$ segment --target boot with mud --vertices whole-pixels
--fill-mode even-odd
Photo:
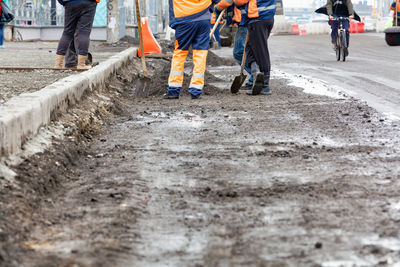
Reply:
[[[77,69],[80,70],[88,70],[92,68],[92,66],[90,65],[86,65],[86,61],[87,57],[88,56],[78,55],[78,62]]]
[[[259,95],[263,87],[264,83],[264,73],[261,72],[259,67],[257,63],[255,62],[254,61],[251,65],[251,69],[253,80],[253,85],[251,90],[247,91],[247,94],[250,95]]]
[[[262,89],[260,93],[262,95],[270,95],[271,93],[269,85],[270,75],[269,73],[264,73],[264,83]]]
[[[61,69],[63,68],[63,64],[65,56],[63,55],[56,55],[56,62],[54,68],[57,69]]]

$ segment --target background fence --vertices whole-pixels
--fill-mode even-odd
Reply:
[[[9,4],[16,17],[12,24],[16,25],[39,26],[62,26],[64,22],[64,8],[55,0],[12,0]],[[168,21],[168,4],[167,0],[140,0],[141,11],[141,15],[149,17],[150,24],[154,33],[162,32],[166,28]],[[107,13],[108,3],[109,3],[115,0],[101,0],[98,5],[94,22],[94,26],[107,26]],[[136,12],[134,0],[122,0],[123,8],[125,14],[122,14],[125,19],[125,24],[136,26]]]

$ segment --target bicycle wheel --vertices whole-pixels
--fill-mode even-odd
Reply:
[[[337,61],[340,61],[341,55],[341,50],[340,48],[339,35],[336,39],[336,51],[335,49],[336,53],[336,57]]]
[[[342,61],[345,61],[346,57],[346,51],[345,51],[347,46],[346,43],[346,39],[345,32],[341,32],[340,34],[340,38],[341,56]]]

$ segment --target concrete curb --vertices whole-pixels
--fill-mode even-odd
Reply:
[[[95,89],[104,84],[108,78],[126,63],[136,57],[137,52],[137,48],[129,48],[118,54],[111,57],[106,61],[101,63],[92,69],[75,75],[69,76],[33,93],[25,93],[18,96],[14,97],[0,107],[0,156],[5,156],[18,153],[27,136],[38,132],[39,128],[50,123],[51,116],[56,111],[64,111],[70,106],[80,101],[85,92],[97,90]]]

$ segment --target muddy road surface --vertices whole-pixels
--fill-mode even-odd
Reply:
[[[54,139],[54,145],[43,153],[27,158],[14,169],[18,175],[14,183],[5,183],[1,189],[2,207],[0,265],[9,266],[392,266],[400,261],[400,189],[399,122],[389,120],[364,103],[343,94],[334,97],[306,94],[299,88],[289,86],[284,78],[273,77],[271,96],[248,96],[242,92],[237,95],[230,95],[229,87],[234,71],[229,72],[230,67],[210,67],[209,84],[200,100],[192,100],[186,92],[179,100],[163,100],[160,95],[164,92],[169,63],[150,59],[152,68],[165,70],[153,84],[154,94],[148,98],[132,99],[127,85],[119,96],[108,96],[115,101],[107,111],[114,116],[98,117],[97,127],[71,130],[65,138]],[[124,78],[110,85],[115,88]],[[76,108],[88,109],[88,104]]]

